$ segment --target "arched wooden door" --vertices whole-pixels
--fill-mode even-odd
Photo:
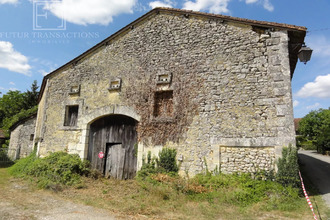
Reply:
[[[122,115],[110,115],[99,119],[92,123],[90,127],[90,131],[88,155],[88,159],[91,163],[92,168],[100,171],[107,177],[111,177],[119,179],[133,179],[136,173],[137,161],[135,146],[137,142],[137,134],[136,129],[137,121],[132,118]],[[101,151],[105,155],[101,160],[98,156]]]

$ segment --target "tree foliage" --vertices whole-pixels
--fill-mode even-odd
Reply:
[[[299,131],[302,136],[307,140],[311,141],[316,145],[318,152],[323,153],[328,150],[330,150],[330,108],[328,109],[321,109],[312,111],[303,118],[302,119],[299,124]]]
[[[16,91],[18,90],[8,92],[1,97],[0,98],[0,127],[8,134],[9,127],[19,120],[32,114],[36,112],[36,107],[38,103],[38,97],[39,95],[37,81],[35,80],[31,86],[31,89],[24,92]]]

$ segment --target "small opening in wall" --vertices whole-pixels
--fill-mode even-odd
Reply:
[[[64,126],[75,126],[77,125],[78,113],[79,106],[78,105],[75,105],[71,106],[66,106],[66,110],[65,117]]]
[[[30,137],[30,141],[33,141],[34,137],[34,134],[31,134]]]
[[[121,88],[121,79],[114,79],[116,80],[112,80],[110,81],[110,85],[108,89],[110,91],[119,91]]]
[[[79,96],[80,90],[80,85],[74,85],[76,86],[71,86],[70,90],[69,95],[77,95],[78,94]]]
[[[173,115],[173,91],[160,91],[155,93],[154,113],[154,117],[172,117]]]

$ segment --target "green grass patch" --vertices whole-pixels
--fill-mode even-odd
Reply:
[[[142,188],[146,190],[156,187],[161,187],[161,193],[163,200],[168,200],[171,196],[169,195],[171,190],[186,196],[188,200],[200,203],[206,203],[210,204],[221,203],[237,206],[241,208],[246,208],[254,205],[260,203],[263,210],[270,211],[278,210],[283,211],[295,211],[300,209],[303,201],[301,196],[300,189],[289,186],[284,186],[277,182],[270,180],[255,179],[249,174],[239,174],[225,175],[227,174],[212,175],[208,174],[204,175],[200,174],[191,179],[187,179],[177,176],[168,176],[165,174],[156,174],[142,180],[138,181]],[[172,189],[167,192],[166,189]]]

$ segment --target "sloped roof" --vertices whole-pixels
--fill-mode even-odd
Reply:
[[[294,121],[294,126],[296,133],[298,131],[299,127],[299,122],[300,122],[302,118],[295,118]]]
[[[28,116],[21,119],[12,125],[9,129],[11,131],[12,131],[17,127],[22,124],[31,119],[33,119],[37,117],[37,113],[33,113]]]
[[[40,101],[44,91],[47,79],[54,74],[64,69],[73,64],[77,64],[80,60],[84,58],[88,55],[94,52],[101,47],[108,44],[109,41],[115,38],[124,32],[127,31],[139,23],[151,16],[155,14],[164,13],[169,13],[177,15],[204,17],[204,18],[217,19],[245,24],[267,28],[271,29],[274,28],[286,30],[288,31],[290,40],[289,44],[289,52],[291,72],[291,76],[292,78],[297,61],[297,54],[304,40],[306,33],[307,28],[305,27],[281,23],[262,21],[253,20],[234,17],[224,15],[207,13],[188,10],[169,8],[165,8],[159,7],[153,9],[110,36],[94,46],[74,59],[55,70],[44,77],[40,90],[39,97],[39,101]]]

